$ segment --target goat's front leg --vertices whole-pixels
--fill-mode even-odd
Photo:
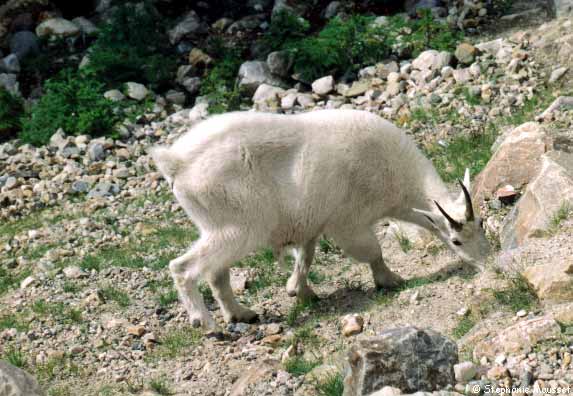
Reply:
[[[381,255],[380,257],[369,262],[370,267],[372,272],[376,288],[379,289],[394,289],[400,286],[404,282],[403,278],[398,275],[390,270],[386,265]]]
[[[295,249],[295,262],[293,271],[287,283],[287,294],[292,297],[297,296],[298,301],[310,301],[318,299],[318,297],[308,284],[308,275],[314,256],[316,243],[316,239],[313,239],[306,244],[301,248]]]
[[[258,313],[244,307],[236,301],[234,294],[230,285],[230,274],[228,268],[223,268],[213,273],[206,274],[205,278],[212,290],[214,298],[216,299],[220,307],[225,322],[243,322],[250,323],[254,321],[258,318]]]

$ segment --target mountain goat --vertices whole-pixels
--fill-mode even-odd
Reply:
[[[187,253],[171,261],[169,267],[181,300],[193,325],[215,332],[218,328],[205,306],[197,285],[199,276],[207,281],[220,307],[225,321],[253,321],[257,314],[237,303],[230,286],[229,267],[253,251],[270,245],[281,262],[284,248],[295,249],[295,266],[287,284],[288,294],[303,299],[316,296],[306,281],[317,240],[322,233],[330,236],[349,255],[361,262],[369,263],[377,287],[395,287],[403,280],[385,265],[373,226],[380,219],[388,217],[416,224],[430,230],[465,261],[480,267],[489,249],[480,220],[474,213],[469,192],[469,174],[467,170],[459,198],[453,199],[430,161],[423,156],[409,137],[393,124],[371,113],[353,110],[322,110],[295,115],[237,112],[212,117],[196,125],[169,147],[154,147],[151,152],[156,165],[172,187],[174,195],[200,232],[200,237]]]

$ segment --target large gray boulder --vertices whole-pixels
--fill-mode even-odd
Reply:
[[[28,31],[19,31],[11,36],[9,44],[11,53],[14,53],[21,60],[27,57],[25,56],[38,54],[40,50],[38,37],[32,32]]]
[[[25,371],[21,369],[11,365],[4,361],[0,361],[0,395],[5,396],[40,396],[44,395],[36,379]]]
[[[36,35],[41,38],[46,37],[67,37],[76,36],[80,34],[80,29],[75,24],[70,21],[63,18],[52,18],[46,20],[36,27]]]
[[[263,84],[279,87],[284,87],[284,82],[279,78],[272,74],[266,62],[260,61],[247,61],[241,65],[238,73],[239,81],[239,87],[241,91],[249,95],[253,95],[259,86]]]
[[[562,207],[573,207],[573,154],[557,151],[552,151],[541,156],[539,170],[531,181],[522,197],[507,217],[500,234],[502,248],[507,249],[516,247],[523,244],[529,238],[544,235],[551,227],[551,220]]]
[[[432,391],[440,389],[455,382],[454,365],[458,363],[458,350],[455,342],[432,330],[426,330],[413,327],[403,327],[384,331],[377,336],[360,340],[349,350],[347,374],[344,381],[344,396],[363,396],[368,395],[386,386],[390,386],[401,389],[405,393],[411,393],[419,391]]]

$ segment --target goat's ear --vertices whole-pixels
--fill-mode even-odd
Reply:
[[[434,228],[438,228],[439,220],[439,216],[436,214],[432,212],[413,208],[412,210],[416,213],[423,215],[430,223]]]
[[[467,190],[471,192],[470,172],[469,168],[466,168],[463,180],[463,184],[466,188]],[[463,191],[461,191],[458,197],[455,202],[459,205],[465,205],[466,200]]]

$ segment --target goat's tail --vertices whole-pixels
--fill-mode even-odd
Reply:
[[[154,161],[156,166],[168,182],[170,184],[172,184],[175,176],[179,170],[181,165],[181,161],[178,155],[172,151],[169,147],[163,146],[156,146],[150,149],[150,153]]]

